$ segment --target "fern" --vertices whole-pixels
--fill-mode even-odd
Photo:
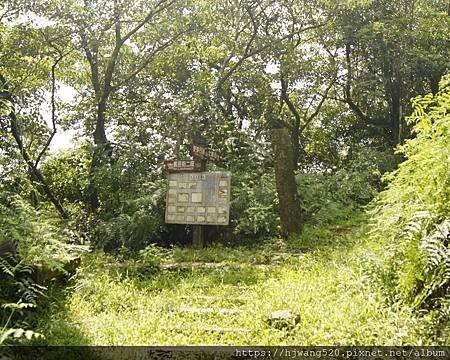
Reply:
[[[10,259],[6,258],[0,258],[1,270],[0,274],[7,275],[7,279],[3,280],[1,284],[2,290],[0,301],[1,306],[0,319],[0,345],[4,343],[10,338],[17,339],[24,337],[27,339],[42,337],[42,335],[29,330],[14,327],[23,322],[20,320],[26,316],[26,310],[37,307],[38,297],[45,296],[44,292],[46,288],[35,283],[31,276],[33,271],[32,267],[21,262],[17,262],[15,258]]]
[[[421,292],[416,297],[413,304],[416,306],[420,306],[432,294],[437,290],[443,289],[445,285],[450,284],[450,249],[446,246],[447,237],[450,232],[450,220],[446,220],[437,226],[435,230],[421,240],[420,248],[426,259],[424,270],[425,286]]]
[[[432,216],[429,211],[420,211],[415,213],[414,213],[404,227],[404,236],[411,240],[416,239],[414,238],[421,237],[425,232],[430,223]]]
[[[42,334],[35,332],[31,330],[25,330],[21,328],[10,328],[8,327],[13,317],[14,313],[18,311],[20,312],[24,309],[33,308],[37,305],[29,303],[25,303],[21,301],[15,303],[7,303],[2,305],[2,308],[11,310],[8,318],[2,329],[0,331],[0,345],[4,344],[10,337],[17,339],[24,337],[29,340],[33,338],[42,338],[43,336]]]
[[[24,337],[29,340],[33,338],[41,338],[45,337],[42,334],[35,332],[31,330],[25,330],[21,328],[16,329],[12,328],[11,328],[4,331],[0,332],[0,345],[4,344],[8,338],[13,338],[17,339],[23,337]]]
[[[413,100],[414,112],[406,121],[412,126],[415,136],[397,149],[406,159],[395,171],[383,177],[389,183],[387,189],[382,192],[372,207],[373,222],[370,236],[382,243],[386,249],[386,256],[383,267],[380,271],[380,278],[384,278],[385,290],[395,298],[410,302],[417,307],[434,306],[449,296],[450,272],[450,255],[447,242],[450,219],[450,88],[450,75],[441,80],[441,91],[436,95],[427,95]]]
[[[0,272],[2,272],[7,275],[13,277],[14,275],[15,270],[15,266],[13,265],[15,261],[15,258],[13,254],[9,253],[7,253],[0,257]]]
[[[4,244],[3,249],[7,249],[8,242],[17,245],[18,252],[17,257],[12,254],[1,254],[0,259],[0,344],[11,339],[20,339],[24,337],[29,339],[39,336],[31,330],[24,330],[29,314],[29,308],[37,306],[40,298],[44,297],[46,288],[36,283],[33,278],[37,266],[55,270],[64,268],[64,264],[77,257],[80,252],[86,251],[87,247],[68,243],[70,232],[61,230],[57,222],[50,216],[33,208],[18,195],[0,190],[0,244]]]

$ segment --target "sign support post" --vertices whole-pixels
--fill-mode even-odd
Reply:
[[[205,230],[203,225],[194,225],[192,226],[193,234],[193,238],[192,243],[194,248],[199,249],[204,247],[205,243],[204,230]],[[205,160],[198,157],[194,154],[193,153],[193,157],[194,161],[200,161],[201,163],[201,170],[202,172],[206,170],[206,162]]]
[[[192,243],[194,248],[199,249],[204,247],[205,240],[204,237],[204,226],[202,225],[194,225],[192,226],[193,232],[193,241]]]

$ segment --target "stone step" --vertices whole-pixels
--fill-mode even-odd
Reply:
[[[179,296],[180,299],[189,300],[203,300],[211,302],[217,302],[221,301],[230,302],[239,302],[244,303],[242,302],[252,301],[252,298],[248,296],[244,296],[240,295],[231,297],[230,296],[226,297],[221,296],[205,295],[183,295]]]
[[[260,269],[265,269],[270,266],[266,264],[257,264],[233,263],[219,262],[221,263],[213,262],[179,262],[181,263],[173,262],[168,262],[160,264],[160,268],[166,270],[175,270],[179,269],[183,270],[196,269],[216,269],[228,267],[229,268],[238,268],[236,269],[250,267]]]
[[[276,257],[282,258],[281,257],[287,258],[290,257],[300,257],[305,255],[305,253],[299,252],[274,252],[270,253],[270,255],[271,258]]]
[[[230,327],[210,326],[202,326],[197,328],[198,330],[208,332],[217,332],[228,333],[232,332],[237,333],[250,333],[250,330],[244,328]]]
[[[232,315],[241,314],[245,312],[241,309],[231,308],[233,309],[227,308],[223,308],[215,309],[210,307],[206,308],[202,308],[186,306],[181,306],[178,310],[185,313],[200,314],[216,314],[220,316]]]

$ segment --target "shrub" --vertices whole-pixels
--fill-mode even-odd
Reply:
[[[90,161],[88,158],[89,153],[86,149],[86,144],[76,149],[67,149],[60,152],[46,160],[42,166],[42,172],[48,181],[55,196],[62,201],[70,212],[72,206],[76,208],[71,213],[75,214],[81,210],[81,202],[85,201],[88,184],[88,176]]]
[[[101,219],[96,223],[92,240],[97,246],[106,250],[115,250],[121,248],[125,248],[135,251],[142,249],[152,243],[160,243],[161,234],[167,229],[164,222],[165,196],[165,190],[166,184],[165,180],[158,180],[156,181],[143,184],[141,192],[134,197],[124,201],[120,212],[116,215],[112,214],[106,219]]]
[[[4,191],[0,191],[0,244],[8,242],[16,244],[18,249],[18,255],[0,254],[0,338],[0,344],[6,342],[11,338],[19,338],[23,336],[28,339],[39,336],[30,330],[23,330],[28,326],[26,310],[37,306],[38,297],[44,295],[45,288],[34,281],[33,276],[36,266],[65,272],[64,265],[79,255],[87,247],[67,243],[73,236],[69,230],[61,230],[56,221],[50,214],[39,212],[24,201],[20,196]]]
[[[397,170],[385,176],[385,180],[389,182],[388,188],[381,193],[374,205],[373,211],[374,215],[371,236],[384,244],[386,251],[386,264],[381,274],[387,291],[399,299],[413,303],[417,307],[441,302],[450,295],[450,255],[447,238],[449,232],[450,210],[450,79],[449,75],[441,81],[439,94],[420,96],[413,100],[414,112],[407,120],[408,124],[413,125],[415,136],[397,149],[406,159]]]
[[[234,236],[244,236],[256,238],[267,236],[273,236],[278,234],[279,228],[278,201],[275,185],[275,179],[273,174],[268,173],[256,178],[251,174],[234,175],[232,187],[231,220]]]
[[[374,198],[382,188],[381,176],[387,171],[391,171],[396,167],[398,159],[390,150],[379,150],[367,147],[368,148],[358,148],[353,151],[352,154],[343,166],[329,177],[329,190],[332,195],[333,199],[345,204],[352,204],[357,206],[369,204]]]
[[[383,173],[395,166],[395,157],[387,151],[380,151],[375,149],[367,148],[354,150],[352,156],[348,158],[341,168],[333,172],[321,172],[301,173],[297,174],[296,179],[301,205],[304,211],[306,221],[313,224],[327,224],[349,219],[354,213],[372,200],[381,189],[382,185],[380,178]]]

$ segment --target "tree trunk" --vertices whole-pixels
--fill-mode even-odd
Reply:
[[[298,163],[300,155],[300,147],[299,140],[300,130],[301,116],[294,103],[290,100],[288,92],[288,81],[282,73],[280,76],[281,88],[281,101],[285,102],[290,110],[294,117],[294,121],[290,129],[290,133],[293,150],[292,161],[293,159],[293,168],[295,172],[298,168]]]
[[[437,93],[439,90],[439,83],[441,78],[444,74],[445,73],[437,72],[439,73],[430,74],[429,78],[428,78],[430,86],[430,89],[433,94],[437,94]],[[449,10],[450,8],[450,1],[449,3]]]
[[[112,150],[106,135],[105,124],[105,114],[107,106],[107,102],[108,96],[103,96],[99,101],[97,108],[97,115],[95,127],[93,135],[95,146],[89,171],[88,197],[89,207],[91,212],[95,212],[100,206],[98,184],[95,178],[96,171],[105,163],[105,158],[112,155]]]
[[[282,230],[285,235],[298,234],[302,231],[303,218],[298,197],[294,173],[294,158],[293,148],[289,133],[286,128],[271,129],[271,137],[272,147],[274,151],[274,164],[277,190],[279,201],[280,217]]]
[[[95,177],[96,171],[101,165],[101,159],[103,151],[95,146],[91,162],[89,169],[88,178],[89,180],[87,190],[87,197],[89,209],[91,212],[95,212],[98,208],[100,204],[98,194],[98,188]]]
[[[291,140],[293,148],[293,170],[296,171],[298,170],[298,165],[300,158],[300,138],[299,133],[300,129],[300,124],[296,121],[291,131]]]
[[[400,141],[400,118],[401,114],[400,93],[400,88],[399,83],[395,82],[391,84],[390,89],[391,114],[392,144],[394,148]]]
[[[105,126],[105,116],[107,100],[107,97],[103,97],[99,102],[97,108],[97,114],[96,125],[94,133],[94,141],[97,146],[102,147],[106,147],[106,146],[108,142],[106,135]]]
[[[19,128],[17,122],[16,114],[14,112],[10,112],[10,117],[11,133],[15,140],[19,150],[25,162],[28,166],[31,172],[31,175],[40,183],[42,190],[46,196],[52,203],[60,214],[62,218],[67,219],[69,218],[68,214],[63,206],[60,202],[54,195],[49,186],[46,180],[39,169],[37,168],[24,146]]]

